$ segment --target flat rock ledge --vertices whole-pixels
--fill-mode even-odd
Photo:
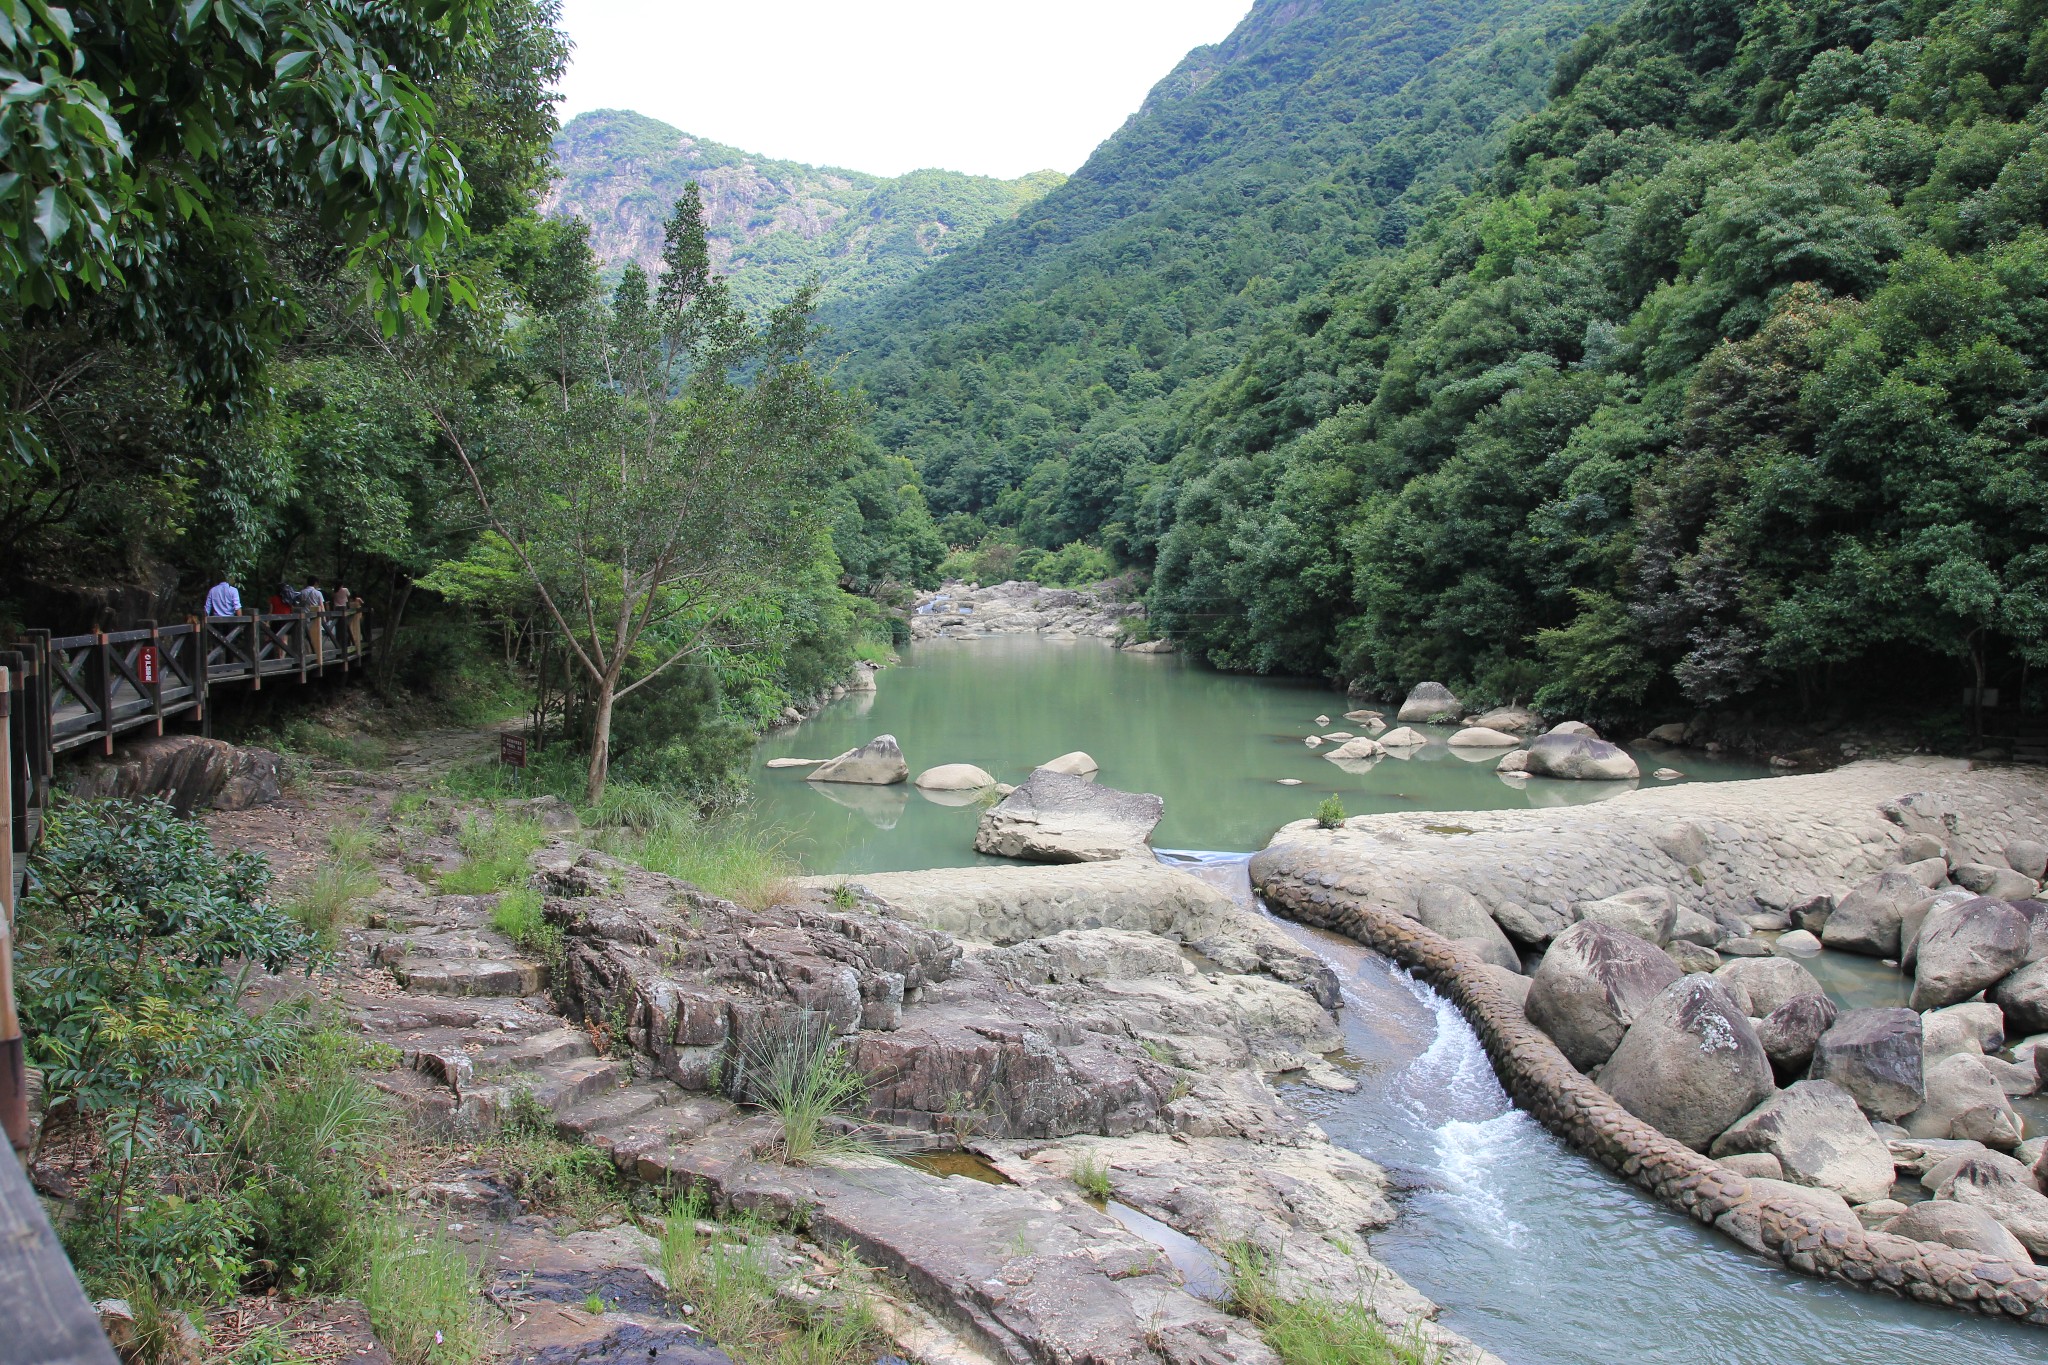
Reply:
[[[1473,1025],[1513,1100],[1572,1146],[1666,1203],[1792,1271],[1878,1292],[2048,1326],[2048,1267],[2022,1267],[1992,1255],[1865,1230],[1854,1216],[1844,1218],[1737,1174],[1632,1115],[1596,1083],[1580,1074],[1547,1035],[1535,1027],[1480,954],[1373,900],[1369,887],[1350,889],[1361,865],[1337,846],[1279,842],[1251,860],[1251,880],[1270,903],[1302,922],[1344,935],[1390,957],[1443,992]]]

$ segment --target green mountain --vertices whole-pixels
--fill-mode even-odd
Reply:
[[[967,513],[1041,547],[1099,537],[1127,561],[1148,562],[1172,512],[1167,462],[1186,442],[1186,418],[1270,319],[1324,285],[1346,262],[1399,249],[1438,198],[1468,186],[1488,163],[1506,121],[1539,105],[1557,55],[1612,6],[1545,0],[1260,0],[1225,42],[1193,51],[1071,179],[1021,214],[898,288],[825,310],[854,377],[877,404],[877,437],[918,464],[935,512]],[[980,534],[972,520],[952,525],[955,540]]]
[[[826,300],[851,300],[906,281],[933,262],[961,249],[1062,182],[1058,172],[1044,171],[1012,181],[926,169],[891,178],[762,157],[690,135],[637,113],[605,109],[577,116],[562,129],[554,144],[560,176],[544,207],[551,214],[576,214],[591,224],[593,247],[613,266],[631,260],[652,271],[659,260],[663,224],[684,185],[695,180],[705,198],[714,262],[752,313],[786,299],[810,274],[819,276]]]
[[[1478,191],[1434,208],[1403,252],[1350,262],[1267,331],[1208,398],[1165,480],[1153,615],[1218,664],[1349,677],[1395,691],[1423,678],[1615,715],[1780,700],[1853,711],[1875,704],[1953,706],[1960,689],[1988,684],[2038,711],[2048,646],[2048,292],[2048,1],[1649,0],[1582,38],[1556,70],[1549,107],[1513,125]]]

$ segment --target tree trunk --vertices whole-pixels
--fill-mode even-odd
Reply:
[[[598,683],[585,802],[595,806],[601,799],[608,775],[608,751],[616,684],[616,678],[608,676]]]

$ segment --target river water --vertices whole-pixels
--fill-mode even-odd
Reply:
[[[1653,1201],[1568,1149],[1508,1102],[1473,1031],[1442,996],[1358,944],[1281,920],[1285,930],[1329,960],[1344,985],[1342,1064],[1362,1083],[1354,1095],[1291,1087],[1286,1093],[1339,1143],[1386,1165],[1405,1188],[1402,1220],[1373,1240],[1373,1252],[1444,1307],[1444,1321],[1515,1365],[2006,1365],[2048,1361],[2048,1334],[1793,1277]],[[880,677],[878,695],[849,698],[802,727],[766,739],[755,759],[758,813],[795,834],[790,850],[813,872],[970,865],[978,807],[940,805],[908,789],[832,789],[762,765],[773,756],[829,757],[883,732],[896,734],[914,771],[943,762],[974,762],[1004,781],[1020,781],[1035,764],[1077,747],[1099,759],[1104,783],[1166,798],[1156,847],[1233,851],[1160,854],[1252,904],[1243,864],[1280,824],[1303,817],[1333,791],[1352,814],[1394,810],[1455,811],[1588,799],[1602,786],[1533,782],[1518,790],[1438,744],[1415,759],[1344,772],[1300,743],[1323,714],[1344,730],[1342,698],[1307,685],[1216,674],[1170,656],[1126,656],[1099,645],[1002,637],[926,644]],[[1758,777],[1760,768],[1638,752],[1644,771],[1670,760],[1694,781]],[[1856,1005],[1889,988],[1868,972],[1817,964],[1830,991]]]

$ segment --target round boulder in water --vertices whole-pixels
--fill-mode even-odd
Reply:
[[[1633,758],[1617,746],[1589,735],[1564,733],[1554,730],[1535,741],[1527,751],[1526,770],[1533,776],[1570,780],[1610,781],[1635,780],[1641,775]]]
[[[877,737],[864,746],[848,751],[820,765],[807,775],[807,780],[814,782],[875,785],[890,785],[906,782],[910,773],[896,737],[885,734]]]
[[[1089,778],[1099,772],[1099,764],[1085,751],[1072,751],[1038,766],[1045,769],[1071,776]]]
[[[957,763],[934,766],[917,775],[915,784],[919,789],[941,791],[977,791],[995,786],[995,780],[991,774],[972,764]]]
[[[1517,746],[1520,742],[1515,736],[1501,731],[1480,726],[1473,726],[1458,731],[1450,737],[1449,744],[1454,747],[1489,749],[1509,748]]]
[[[1447,687],[1435,682],[1421,682],[1412,689],[1397,714],[1397,719],[1404,723],[1447,723],[1456,719],[1464,711],[1461,702]]]

